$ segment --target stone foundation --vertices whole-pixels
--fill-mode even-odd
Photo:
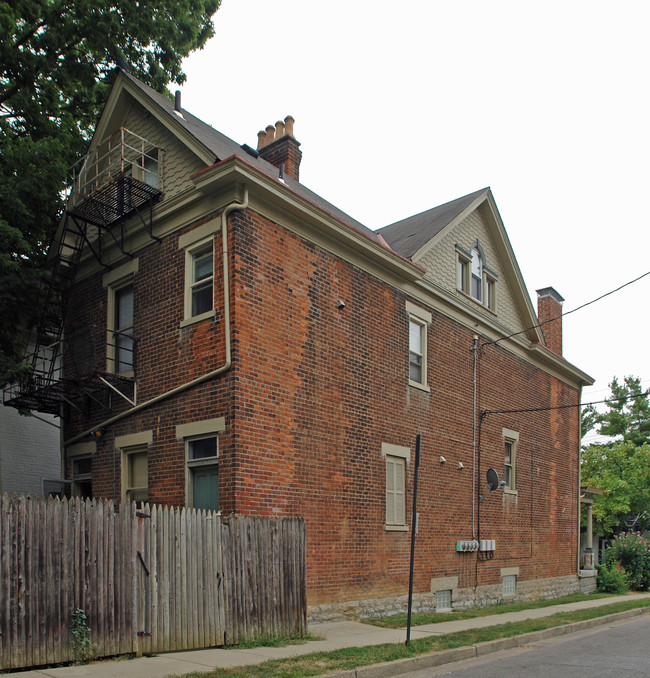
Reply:
[[[452,609],[463,609],[473,607],[486,607],[503,601],[516,602],[555,598],[580,591],[585,593],[592,592],[595,588],[595,577],[593,582],[594,589],[586,590],[593,583],[586,580],[591,578],[579,578],[577,575],[525,581],[517,580],[515,594],[504,597],[502,584],[479,586],[476,590],[472,587],[464,588],[457,588],[457,578],[451,577],[432,580],[432,592],[413,594],[412,612],[435,611],[435,591],[448,589],[452,590]],[[407,612],[408,595],[401,596],[341,602],[308,606],[308,619],[310,623],[369,617],[378,617]]]

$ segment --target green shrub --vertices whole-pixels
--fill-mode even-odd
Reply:
[[[628,577],[623,568],[617,563],[611,564],[601,564],[597,566],[598,570],[597,583],[597,591],[604,593],[625,593],[629,588]]]
[[[619,564],[627,576],[630,590],[650,590],[650,541],[637,532],[632,532],[621,534],[614,538],[613,543],[603,552],[601,563],[611,572],[615,564]]]

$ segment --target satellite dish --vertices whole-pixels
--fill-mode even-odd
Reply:
[[[499,479],[498,474],[494,468],[489,468],[486,475],[487,477],[487,481],[488,491],[492,491],[499,488]]]

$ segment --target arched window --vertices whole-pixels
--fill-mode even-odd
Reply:
[[[472,257],[471,266],[471,294],[477,301],[482,301],[482,294],[483,264],[481,255],[478,248],[473,248],[471,252]]]

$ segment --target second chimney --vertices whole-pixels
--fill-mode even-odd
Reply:
[[[537,290],[538,300],[538,318],[547,348],[558,355],[562,355],[562,307],[563,297],[552,287],[549,287]]]
[[[284,165],[284,175],[299,181],[299,170],[302,154],[299,143],[293,135],[293,125],[295,121],[292,116],[288,116],[282,121],[278,121],[275,126],[269,125],[266,130],[258,132],[258,152],[262,158],[279,169]]]

